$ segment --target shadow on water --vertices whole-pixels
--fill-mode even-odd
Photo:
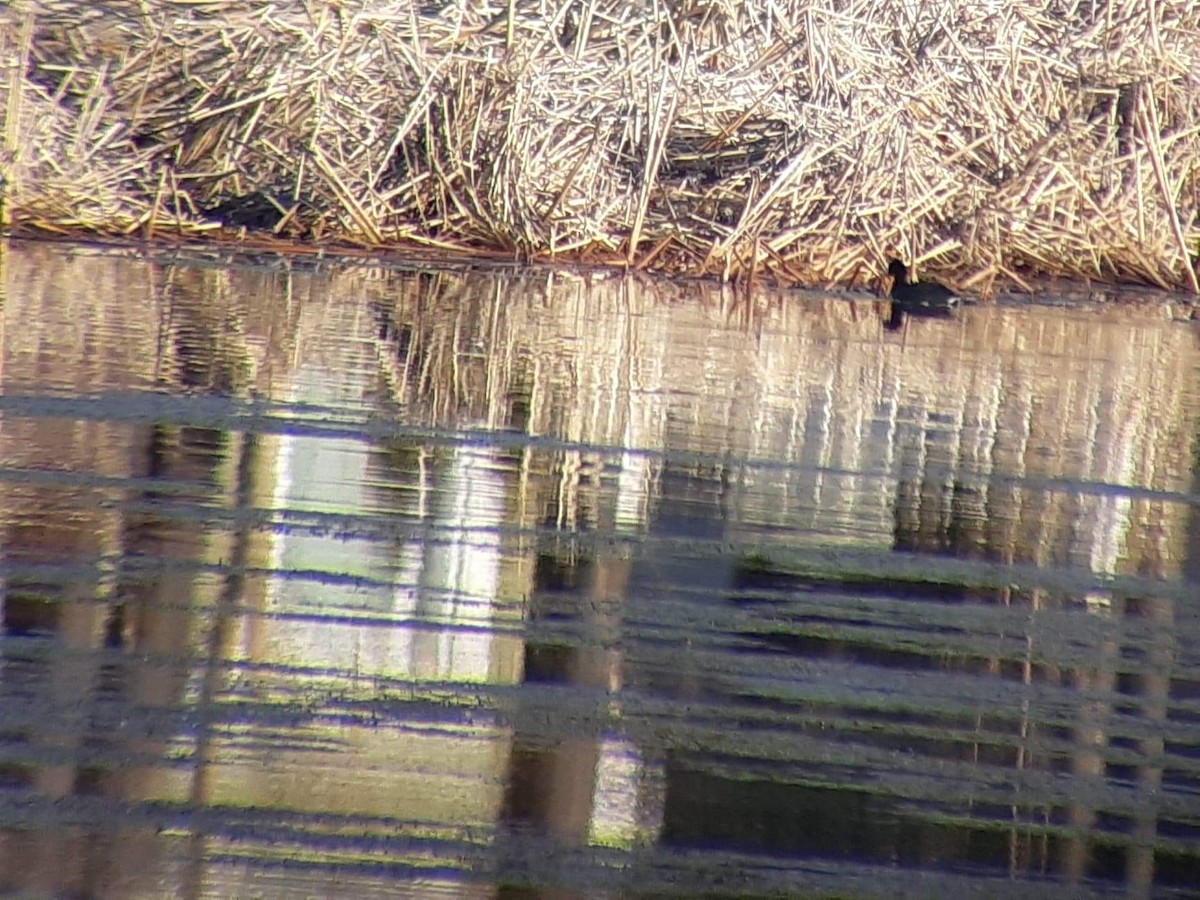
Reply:
[[[91,249],[0,245],[3,328],[0,347],[0,891],[43,896],[426,895],[537,897],[656,895],[1023,896],[1189,895],[1200,868],[1200,630],[1197,612],[1197,334],[1162,314],[1168,304],[1076,309],[979,305],[946,318],[896,317],[886,306],[797,293],[745,298],[712,286],[542,272],[423,271],[186,257],[153,261]]]

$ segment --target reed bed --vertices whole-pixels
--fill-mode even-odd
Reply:
[[[270,198],[265,222],[279,232],[377,246],[401,243],[529,258],[560,257],[730,278],[772,277],[784,282],[862,284],[876,277],[893,254],[969,286],[1046,274],[1139,281],[1196,291],[1200,232],[1200,0],[1032,0],[932,3],[891,0],[462,0],[441,5],[405,0],[19,0],[0,12],[0,168],[3,214],[12,229],[139,234],[208,232],[254,198]]]

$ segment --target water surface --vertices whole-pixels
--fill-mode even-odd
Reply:
[[[0,892],[48,896],[749,896],[1167,896],[1195,891],[1200,869],[1200,529],[1196,518],[1200,364],[1194,325],[1174,320],[1178,304],[1146,294],[1139,304],[977,305],[956,318],[892,321],[880,303],[796,292],[742,294],[710,284],[645,282],[609,274],[336,265],[303,260],[251,262],[197,254],[152,258],[85,247],[0,244],[0,605]]]

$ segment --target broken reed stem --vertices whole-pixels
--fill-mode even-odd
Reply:
[[[1200,0],[1109,0],[1053,16],[1034,0],[1017,0],[999,12],[960,0],[940,5],[887,0],[713,0],[703,5],[564,0],[432,6],[372,0],[334,7],[279,0],[206,0],[202,8],[172,0],[142,0],[134,14],[123,0],[41,0],[0,7],[0,44],[11,67],[2,81],[4,210],[17,228],[205,231],[213,226],[195,210],[260,190],[288,212],[276,228],[376,245],[398,240],[544,256],[560,252],[689,274],[757,273],[787,281],[870,280],[894,254],[965,281],[986,281],[1005,271],[1128,278],[1200,292],[1193,260],[1200,251]]]
[[[1161,132],[1155,100],[1152,94],[1144,91],[1143,96],[1145,102],[1141,105],[1143,134],[1148,146],[1150,159],[1162,197],[1172,231],[1183,259],[1187,260],[1190,254],[1186,239],[1183,233],[1175,203],[1175,193],[1170,184],[1163,158],[1163,151],[1159,136]],[[1185,272],[1188,277],[1192,293],[1200,295],[1200,284],[1197,280],[1196,266],[1184,265]],[[1195,253],[1200,258],[1200,246]]]
[[[20,170],[22,147],[18,137],[23,115],[23,101],[25,90],[25,74],[28,69],[35,23],[34,14],[26,0],[15,0],[8,14],[19,23],[12,41],[14,46],[5,54],[7,40],[0,40],[0,54],[13,57],[6,73],[7,79],[5,104],[4,144],[0,148],[0,228],[11,227],[13,214],[12,203],[13,186],[17,180],[17,174]],[[9,31],[10,37],[15,31]],[[12,28],[11,21],[7,27]]]
[[[662,161],[671,122],[674,118],[678,97],[677,93],[667,91],[670,73],[664,66],[660,74],[658,91],[649,104],[652,111],[652,117],[647,127],[647,147],[646,162],[628,243],[627,264],[632,266],[635,262],[637,249],[648,210],[650,197],[656,182],[656,176]]]

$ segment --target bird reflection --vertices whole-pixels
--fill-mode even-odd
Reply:
[[[894,300],[890,304],[889,316],[884,320],[884,328],[889,331],[896,331],[902,328],[909,317],[947,319],[956,318],[957,308],[947,308],[931,307],[918,304],[910,304]]]

